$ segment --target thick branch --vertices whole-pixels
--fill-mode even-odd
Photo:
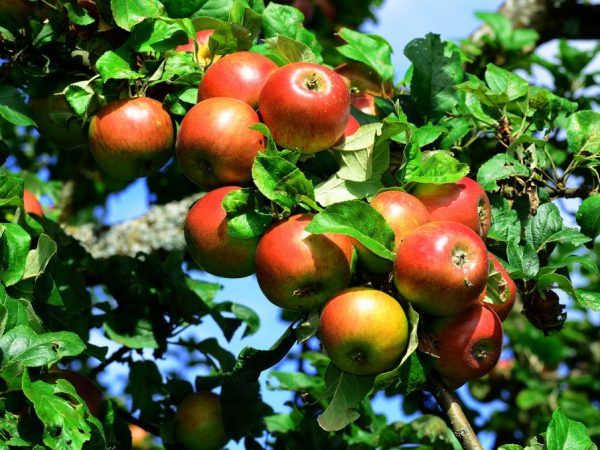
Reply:
[[[444,386],[444,384],[436,378],[432,376],[431,383],[431,391],[443,412],[447,418],[454,433],[461,445],[466,450],[483,450],[483,448],[466,416],[465,416],[461,406],[456,396]]]
[[[96,258],[103,258],[115,255],[122,255],[135,256],[137,252],[151,253],[160,249],[165,250],[176,250],[185,248],[185,242],[182,227],[189,208],[200,195],[194,195],[175,202],[151,207],[147,213],[139,218],[109,227],[99,227],[93,224],[87,224],[79,227],[65,226],[65,232],[78,240],[91,255]]]

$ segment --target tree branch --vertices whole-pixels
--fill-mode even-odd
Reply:
[[[456,396],[450,391],[446,387],[434,374],[429,381],[432,393],[449,422],[454,434],[459,441],[462,447],[466,450],[484,450],[470,423],[466,417]]]
[[[78,240],[91,255],[96,258],[103,258],[115,255],[135,256],[137,252],[151,253],[160,249],[165,250],[178,250],[186,248],[182,228],[189,208],[201,195],[194,195],[175,202],[153,206],[141,217],[109,227],[103,227],[93,224],[86,224],[78,227],[68,226],[64,228],[65,232]]]

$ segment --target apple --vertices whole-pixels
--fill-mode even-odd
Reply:
[[[174,130],[171,118],[160,102],[151,98],[143,97],[117,100],[109,103],[101,109],[91,120],[89,131],[89,144],[91,153],[98,164],[105,172],[119,179],[129,180],[150,175],[158,171],[171,157],[174,141]]]
[[[488,253],[488,258],[492,263],[495,271],[500,274],[500,279],[496,286],[493,286],[497,289],[492,292],[489,288],[484,290],[481,298],[490,308],[494,310],[501,320],[504,321],[514,306],[517,293],[516,285],[503,266],[493,254]]]
[[[371,202],[371,206],[379,212],[394,231],[395,239],[394,245],[396,249],[405,236],[422,225],[430,221],[429,213],[424,205],[415,197],[405,192],[394,190],[389,190],[378,193]],[[392,262],[376,255],[366,248],[359,241],[353,240],[354,244],[357,250],[360,263],[367,272],[381,275],[390,273],[392,270]]]
[[[27,213],[32,214],[39,216],[43,216],[43,210],[41,204],[35,195],[30,191],[25,189],[23,194],[24,208]]]
[[[227,194],[241,188],[233,186],[226,186],[212,191],[204,195],[192,206],[187,215],[184,226],[184,234],[188,249],[193,259],[203,270],[214,275],[229,278],[238,278],[251,275],[255,270],[255,253],[259,238],[251,239],[238,239],[229,235],[226,219],[226,213],[222,206],[222,202]]]
[[[227,185],[246,185],[252,180],[251,170],[255,155],[266,147],[266,139],[261,133],[249,128],[260,122],[257,113],[247,104],[237,99],[224,97],[217,97],[205,100],[193,106],[183,118],[177,137],[176,152],[179,163],[186,176],[194,183],[204,188],[209,189]]]
[[[333,296],[337,292],[349,286],[351,278],[352,257],[353,251],[352,244],[348,236],[328,233],[313,234],[305,230],[313,218],[309,214],[298,214],[280,222],[268,229],[259,242],[256,253],[256,274],[259,285],[266,297],[274,304],[285,309],[297,311],[307,311],[317,307]]]
[[[476,303],[464,311],[454,316],[433,318],[426,322],[425,331],[431,340],[435,352],[439,357],[434,360],[433,367],[451,387],[457,387],[468,381],[481,377],[493,369],[498,361],[502,350],[503,336],[502,323],[494,311],[486,305],[480,303]]]
[[[41,97],[31,97],[30,100],[33,116],[36,122],[38,133],[53,144],[64,149],[68,149],[84,146],[87,142],[87,137],[82,122],[71,108],[62,92],[67,86],[77,80],[70,80],[59,82],[57,86],[45,96]]]
[[[215,97],[229,97],[238,99],[256,108],[261,90],[270,74],[279,67],[273,61],[266,57],[257,53],[244,51],[230,54],[225,56],[210,66],[206,71],[200,83],[198,91],[198,102]]]
[[[334,69],[336,73],[342,76],[348,87],[354,92],[363,92],[372,95],[386,97],[391,97],[393,94],[393,84],[391,80],[387,80],[383,82],[380,76],[375,71],[365,64],[357,61],[349,61],[338,66]]]
[[[372,94],[366,93],[351,93],[351,104],[353,107],[366,114],[376,116],[378,113],[377,108],[375,104],[375,98]]]
[[[196,41],[198,46],[198,50],[196,54],[199,63],[205,66],[212,62],[215,62],[221,58],[221,55],[212,55],[209,45],[209,37],[216,31],[213,29],[205,29],[197,32],[194,39],[190,38],[187,44],[177,46],[175,50],[178,52],[196,52]]]
[[[398,244],[394,266],[394,283],[399,293],[418,310],[436,316],[445,316],[459,313],[478,301],[480,295],[486,286],[488,275],[488,261],[487,250],[482,240],[474,231],[462,224],[450,221],[436,221],[425,224],[410,233]]]
[[[93,416],[97,418],[101,418],[103,407],[103,393],[97,385],[89,378],[75,371],[62,369],[53,369],[48,372],[45,378],[46,383],[56,383],[58,379],[63,379],[72,384],[77,393],[85,403]]]
[[[360,124],[356,118],[352,115],[350,115],[345,129],[342,135],[334,145],[334,147],[338,146],[344,143],[345,139],[346,138],[352,135],[360,128]]]
[[[178,406],[174,421],[174,428],[175,440],[186,450],[217,450],[222,449],[229,440],[225,430],[220,401],[220,397],[214,393],[205,391],[201,391],[190,395],[183,399]]]
[[[131,434],[132,446],[132,450],[149,450],[152,448],[151,435],[149,432],[137,425],[129,423],[129,429]]]
[[[305,154],[312,154],[331,147],[336,143],[344,131],[348,122],[350,113],[350,97],[348,89],[340,76],[331,70],[319,64],[298,62],[278,68],[267,80],[260,94],[258,105],[263,120],[271,132],[276,143],[285,148],[298,149]]]
[[[450,220],[462,223],[477,232],[482,238],[486,237],[490,227],[491,219],[491,209],[489,200],[485,192],[478,183],[466,177],[454,183],[440,184],[417,184],[411,193],[422,201],[430,212],[431,220]]]
[[[340,370],[357,375],[374,375],[390,369],[398,363],[407,346],[408,336],[408,322],[404,311],[398,301],[384,292],[366,287],[357,287],[343,290],[330,299],[326,304],[321,315],[319,331],[320,340],[326,353]]]

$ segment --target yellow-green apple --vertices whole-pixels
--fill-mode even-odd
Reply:
[[[501,320],[504,321],[514,306],[517,293],[516,285],[503,266],[492,253],[488,253],[488,256],[493,265],[493,272],[490,272],[490,276],[487,287],[480,298],[492,309],[493,309]],[[494,271],[498,275],[492,275]]]
[[[398,246],[394,266],[394,283],[399,293],[418,310],[436,316],[456,315],[478,301],[480,295],[486,286],[488,275],[488,263],[487,250],[482,240],[474,231],[462,224],[451,221],[435,221],[423,225],[405,236]]]
[[[27,213],[32,214],[39,216],[43,216],[43,210],[41,204],[35,195],[30,191],[25,189],[23,194],[24,208]]]
[[[222,202],[227,194],[241,188],[233,186],[226,186],[214,190],[204,195],[191,207],[186,218],[184,226],[184,234],[188,249],[192,257],[199,266],[207,272],[221,277],[234,278],[245,277],[255,272],[255,253],[259,238],[249,239],[240,239],[233,237],[229,234],[226,219],[226,213],[222,206]]]
[[[209,37],[216,31],[213,29],[205,29],[197,32],[194,39],[190,38],[187,44],[177,46],[175,50],[179,52],[196,52],[196,41],[198,46],[198,50],[196,54],[199,63],[204,66],[212,62],[215,62],[222,57],[219,55],[213,55],[209,46]]]
[[[333,70],[343,77],[348,87],[354,92],[364,92],[375,96],[390,97],[393,95],[393,84],[391,80],[387,80],[383,82],[380,76],[375,71],[365,64],[357,61],[349,61],[338,66]]]
[[[429,213],[426,207],[415,197],[410,194],[401,191],[393,190],[379,192],[371,201],[371,205],[383,216],[394,232],[395,238],[394,245],[396,249],[405,236],[422,225],[430,221]],[[360,263],[363,268],[368,272],[381,275],[388,274],[392,271],[392,262],[377,256],[365,247],[359,242],[355,240],[354,244],[357,250]]]
[[[313,234],[305,230],[312,219],[312,215],[298,214],[276,224],[265,233],[259,242],[256,253],[256,272],[258,283],[266,297],[274,304],[285,309],[297,311],[307,311],[317,307],[333,296],[337,292],[349,286],[350,282],[353,250],[351,241],[347,236],[329,233]]]
[[[431,340],[435,354],[439,356],[434,360],[433,367],[449,385],[455,388],[470,380],[481,377],[490,371],[498,361],[502,350],[503,338],[502,323],[494,311],[485,304],[477,303],[455,316],[430,318],[426,323],[425,331]]]
[[[103,409],[104,402],[103,397],[103,393],[97,385],[89,378],[75,371],[62,369],[51,369],[45,377],[45,381],[49,383],[55,383],[60,379],[67,380],[74,388],[77,393],[85,403],[93,416],[100,419]]]
[[[204,100],[215,97],[229,97],[238,99],[248,104],[253,108],[257,106],[260,93],[269,75],[279,67],[270,59],[257,53],[243,51],[226,55],[207,69],[200,83],[198,91],[198,101]]]
[[[116,178],[128,180],[146,176],[154,173],[164,166],[171,156],[175,139],[173,124],[169,114],[158,101],[147,97],[136,97],[138,98],[116,100],[109,103],[101,109],[91,120],[89,131],[89,144],[91,153],[98,164],[104,171]]]
[[[340,370],[357,375],[374,375],[390,369],[398,363],[407,346],[408,334],[408,322],[404,311],[398,301],[384,292],[366,287],[357,287],[343,290],[331,298],[326,304],[321,314],[319,336],[324,349],[331,360]]]
[[[179,163],[186,176],[194,183],[204,188],[209,189],[227,185],[246,185],[252,180],[251,171],[254,157],[267,146],[265,138],[261,133],[249,128],[260,122],[257,113],[247,104],[237,99],[224,97],[215,97],[203,101],[193,106],[183,118],[177,137],[176,152]]]
[[[489,200],[485,192],[478,183],[466,177],[454,183],[440,184],[417,184],[411,193],[422,201],[430,212],[431,220],[450,220],[462,223],[477,232],[482,238],[486,237],[490,227],[491,219],[491,209]]]
[[[335,72],[324,66],[312,63],[300,62],[286,65],[275,70],[268,78],[260,94],[258,104],[262,119],[271,132],[276,143],[284,148],[299,149],[302,153],[311,154],[332,147],[343,133],[349,120],[350,110],[350,96],[349,91],[342,78]]]
[[[178,406],[174,421],[174,432],[177,443],[181,445],[184,450],[221,450],[229,440],[226,433],[222,413],[220,398],[217,394],[205,391],[201,391],[190,395],[183,399]]]

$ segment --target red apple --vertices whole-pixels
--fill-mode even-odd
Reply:
[[[433,344],[434,350],[439,357],[434,359],[433,368],[453,387],[459,386],[468,381],[481,377],[490,371],[498,361],[502,350],[503,336],[502,323],[493,310],[486,305],[476,303],[466,310],[457,315],[428,320],[425,329]]]
[[[346,138],[352,135],[360,128],[360,124],[354,116],[350,115],[345,129],[342,135],[334,145],[334,147],[340,145],[344,142]]]
[[[39,216],[43,216],[43,210],[41,204],[35,195],[30,191],[25,189],[23,194],[24,208],[27,213],[32,214]]]
[[[478,301],[479,297],[486,285],[488,274],[487,249],[479,236],[469,228],[457,222],[447,221],[437,221],[425,224],[407,235],[398,246],[394,266],[394,282],[398,292],[418,310],[436,316],[454,315],[459,313]]]
[[[368,93],[351,93],[351,104],[353,107],[366,114],[376,116],[378,113],[377,108],[375,104],[375,97]]]
[[[251,52],[237,52],[225,56],[207,69],[200,83],[198,93],[198,101],[216,97],[229,97],[238,99],[256,108],[261,90],[270,74],[275,71],[278,67],[273,61],[262,55]]]
[[[266,297],[274,304],[285,309],[297,311],[308,311],[322,304],[337,292],[349,286],[351,277],[351,268],[353,248],[350,239],[344,235],[327,233],[321,234],[313,234],[305,230],[313,217],[309,215],[301,214],[291,217],[271,227],[264,235],[258,245],[256,253],[256,272],[258,283]]]
[[[340,76],[326,67],[312,63],[292,63],[278,69],[271,74],[260,93],[259,102],[259,110],[263,120],[270,130],[276,143],[284,148],[299,149],[302,153],[311,154],[332,147],[343,133],[349,120],[350,108],[350,98],[348,89]]]
[[[202,391],[197,393],[192,394],[185,398],[179,405],[175,416],[174,427],[175,440],[181,445],[184,450],[221,450],[229,440],[225,430],[220,401],[220,397],[216,394],[211,392]]]
[[[226,220],[226,213],[222,206],[223,199],[229,192],[240,189],[239,187],[227,186],[212,191],[204,195],[191,207],[185,220],[184,233],[189,252],[198,265],[207,272],[218,276],[232,278],[245,277],[255,272],[255,253],[259,238],[251,239],[238,239],[229,235]]]
[[[116,178],[127,180],[147,176],[156,172],[168,161],[171,156],[174,142],[174,130],[171,118],[160,102],[148,97],[139,97],[131,99],[124,99],[113,101],[102,108],[91,120],[89,131],[89,144],[91,153],[98,164],[103,170]]]
[[[395,190],[391,190],[381,192],[375,196],[370,204],[383,216],[394,232],[395,238],[395,247],[396,249],[405,236],[422,225],[430,221],[429,213],[424,205],[415,197],[407,193]],[[392,263],[388,260],[379,257],[370,251],[359,242],[353,241],[358,252],[359,260],[364,269],[371,273],[381,275],[390,273],[392,269]]]
[[[44,380],[48,383],[55,383],[60,379],[67,380],[75,389],[77,393],[85,403],[93,416],[100,419],[103,408],[103,394],[99,387],[89,378],[75,371],[59,369],[54,369],[49,371]]]
[[[259,122],[258,114],[247,104],[235,98],[218,97],[202,101],[191,108],[184,117],[179,130],[176,147],[177,158],[184,173],[191,181],[204,188],[209,189],[226,185],[245,185],[252,180],[251,170],[255,155],[266,147],[266,140],[261,133],[249,128]]]
[[[408,337],[408,323],[405,313],[398,301],[384,292],[366,287],[358,287],[343,290],[330,299],[325,306],[321,315],[319,334],[321,342],[325,351],[340,370],[357,375],[374,375],[390,369],[398,363],[406,348]]]
[[[500,279],[498,283],[494,283],[494,291],[491,290],[489,285],[484,291],[481,298],[490,308],[494,310],[501,320],[504,321],[514,306],[517,293],[516,285],[503,266],[493,254],[488,253],[489,260],[493,263],[494,270],[500,274]]]
[[[479,184],[467,177],[465,177],[455,183],[441,184],[417,184],[411,193],[424,203],[431,215],[431,220],[450,220],[462,223],[475,231],[483,238],[487,236],[491,221],[491,209],[489,200],[485,192]]]
[[[365,64],[357,61],[349,61],[338,66],[333,70],[343,77],[348,87],[357,92],[364,92],[375,96],[390,97],[393,95],[393,84],[391,80],[383,82],[380,77],[375,71]]]
[[[178,52],[195,52],[196,50],[195,42],[197,42],[198,50],[196,54],[198,62],[203,65],[207,65],[212,62],[215,62],[221,58],[221,55],[212,55],[209,45],[209,37],[216,31],[213,29],[205,29],[197,32],[194,39],[190,38],[187,44],[177,46],[175,50]]]
[[[129,429],[131,434],[132,446],[132,450],[148,450],[152,449],[151,435],[149,432],[137,425],[129,423]]]

